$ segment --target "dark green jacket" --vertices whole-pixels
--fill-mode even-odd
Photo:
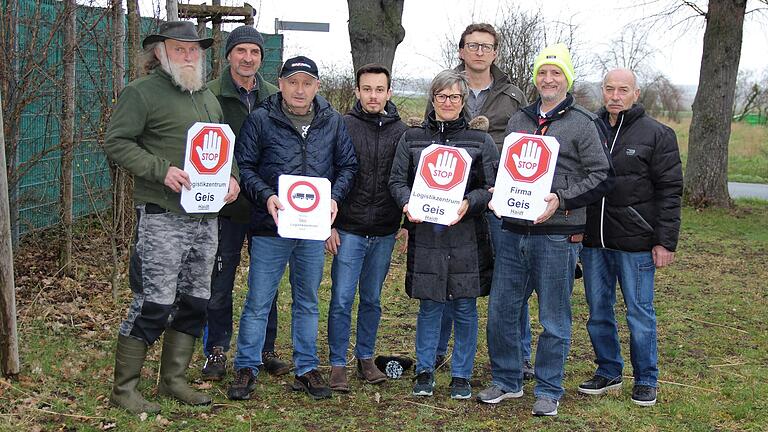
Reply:
[[[134,175],[134,199],[137,204],[153,203],[175,213],[185,213],[180,204],[180,195],[164,185],[165,177],[170,165],[183,169],[187,130],[196,122],[222,123],[223,113],[214,95],[205,87],[200,91],[192,93],[182,90],[174,84],[168,74],[158,68],[148,75],[131,82],[120,94],[105,135],[104,151],[110,159]],[[233,164],[233,175],[237,176],[237,167]]]
[[[249,108],[241,102],[238,92],[231,77],[230,66],[226,66],[220,77],[208,83],[208,87],[218,100],[224,115],[224,120],[237,136],[243,123],[250,111],[254,110],[261,102],[271,95],[278,92],[278,88],[267,82],[257,72],[256,77],[258,87],[256,96],[257,102],[255,106]],[[218,214],[230,217],[236,222],[245,223],[249,222],[250,214],[250,203],[242,192],[236,201],[225,206]]]

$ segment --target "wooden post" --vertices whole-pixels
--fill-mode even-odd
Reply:
[[[212,37],[214,41],[211,51],[212,59],[212,70],[209,79],[214,79],[218,78],[220,74],[221,63],[221,16],[214,15],[212,19]],[[221,6],[221,0],[212,0],[212,4],[214,7]]]
[[[71,275],[72,252],[73,200],[73,170],[74,136],[75,86],[75,52],[77,44],[76,39],[76,10],[77,6],[75,0],[66,0],[64,11],[64,48],[62,60],[63,66],[64,91],[62,103],[60,134],[61,162],[60,193],[60,211],[63,236],[59,251],[59,257],[60,265],[65,274]]]
[[[6,167],[5,145],[2,112],[0,109],[0,359],[3,376],[17,375],[20,371],[16,317],[15,287],[14,278],[12,240],[11,230],[7,172]],[[2,97],[0,93],[0,107],[2,104]]]
[[[167,21],[179,21],[178,0],[166,0]]]

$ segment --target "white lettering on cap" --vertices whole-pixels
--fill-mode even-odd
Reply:
[[[291,67],[298,67],[302,66],[307,68],[311,68],[311,66],[305,63],[299,62],[291,64]]]

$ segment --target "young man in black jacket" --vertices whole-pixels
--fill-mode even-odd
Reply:
[[[640,93],[633,73],[625,68],[609,71],[604,79],[602,90],[605,106],[597,114],[610,128],[608,144],[616,176],[615,188],[605,197],[588,208],[586,236],[581,257],[584,268],[585,292],[590,311],[587,327],[595,353],[597,368],[594,377],[578,386],[581,393],[597,395],[621,386],[623,365],[614,310],[616,299],[616,281],[620,285],[627,311],[627,321],[630,332],[630,351],[634,377],[632,401],[641,406],[652,406],[656,403],[657,370],[657,343],[655,310],[653,306],[655,269],[672,264],[679,235],[683,178],[677,141],[673,130],[646,115],[642,106],[636,103]]]
[[[349,391],[346,370],[346,355],[349,344],[352,307],[358,285],[360,298],[358,308],[355,353],[358,376],[368,383],[375,384],[385,381],[386,377],[373,363],[377,332],[381,314],[380,297],[383,283],[388,272],[396,235],[402,218],[400,210],[390,194],[387,185],[397,143],[407,127],[401,120],[396,107],[391,101],[391,76],[388,69],[379,64],[368,64],[357,70],[355,93],[358,99],[353,109],[343,117],[359,163],[353,186],[345,200],[340,203],[339,212],[330,236],[326,243],[326,250],[333,254],[331,298],[328,321],[329,358],[331,365],[329,384],[332,390],[344,392]]]

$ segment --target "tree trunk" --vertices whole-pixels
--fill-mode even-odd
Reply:
[[[9,203],[8,179],[6,170],[5,145],[2,110],[0,110],[0,358],[3,376],[16,375],[20,372],[16,315],[15,288],[13,262],[11,218]],[[2,95],[0,91],[0,105],[2,105]]]
[[[689,135],[689,151],[686,170],[684,198],[686,202],[696,207],[716,206],[727,207],[731,203],[727,187],[728,149],[733,111],[733,103],[742,43],[743,27],[747,0],[710,0],[706,17],[706,26],[704,35],[699,84],[692,108],[693,112]]]
[[[121,254],[118,246],[118,239],[124,235],[124,182],[121,176],[113,174],[112,178],[120,183],[113,183],[112,195],[113,201],[112,223],[110,233],[110,246],[112,258],[112,268],[110,281],[112,290],[112,296],[115,301],[118,297],[120,261]],[[114,27],[113,50],[113,101],[117,99],[124,86],[125,80],[125,34],[124,17],[122,7],[122,0],[112,0],[112,19]],[[137,15],[138,6],[134,0],[128,0],[129,11],[131,6],[135,7],[133,13]],[[129,43],[129,56],[136,52],[132,51]],[[110,167],[112,171],[117,170],[116,166]],[[132,18],[129,13],[129,23]],[[131,64],[136,64],[133,59]],[[138,58],[135,55],[132,59]]]
[[[138,68],[138,59],[140,51],[140,23],[139,0],[127,0],[127,18],[128,24],[127,35],[129,74],[129,80],[132,81],[138,77],[141,71]]]
[[[348,0],[349,22],[348,26],[353,62],[353,66],[355,70],[368,63],[379,63],[391,70],[397,46],[404,40],[405,30],[402,26],[402,19],[404,0]]]
[[[60,133],[61,157],[60,200],[61,222],[63,233],[63,237],[59,253],[60,264],[66,274],[71,274],[72,248],[73,200],[73,160],[74,138],[75,81],[76,20],[76,10],[77,6],[75,0],[66,0],[64,7],[64,48],[62,57],[64,82]]]

